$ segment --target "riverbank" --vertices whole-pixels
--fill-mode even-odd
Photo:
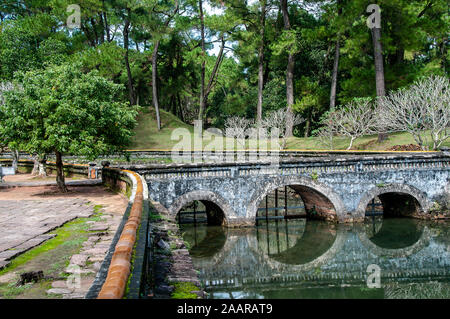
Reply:
[[[205,296],[196,272],[193,265],[188,249],[183,239],[182,234],[176,221],[167,214],[162,213],[158,215],[153,212],[150,217],[150,224],[149,231],[151,235],[151,239],[153,279],[152,285],[153,289],[151,297],[155,299],[165,299],[169,298],[182,299],[195,299],[204,298]]]

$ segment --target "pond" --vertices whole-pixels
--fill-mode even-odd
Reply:
[[[259,221],[257,227],[241,229],[228,229],[220,226],[194,225],[190,224],[180,225],[182,232],[200,279],[209,298],[232,299],[250,298],[254,299],[273,298],[412,298],[450,298],[450,251],[449,222],[427,222],[405,218],[368,217],[363,225],[346,225],[303,219],[287,220]]]

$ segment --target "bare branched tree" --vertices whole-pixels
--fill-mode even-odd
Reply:
[[[335,132],[339,135],[350,137],[350,142],[347,150],[351,149],[355,140],[363,135],[374,134],[377,130],[377,118],[371,98],[358,98],[341,108],[330,111],[325,121],[325,125],[332,127],[331,132]]]
[[[297,125],[302,124],[305,120],[298,114],[294,114],[288,109],[278,109],[280,110],[270,112],[265,116],[261,123],[261,127],[267,131],[269,137],[276,131],[278,132],[280,138],[282,138],[282,142],[281,147],[284,148],[286,147],[287,138],[285,129],[288,121],[292,121],[294,127]]]
[[[334,138],[337,133],[334,126],[325,125],[316,131],[315,135],[318,139],[321,144],[325,145],[328,149],[333,150],[334,148]]]
[[[234,116],[227,118],[225,124],[226,136],[232,138],[245,139],[247,135],[249,129],[254,126],[254,121],[252,120],[237,116]]]
[[[425,111],[425,129],[430,130],[430,134],[433,145],[433,150],[437,150],[450,135],[450,81],[448,78],[440,76],[433,76],[418,81],[409,89],[413,92],[421,106]]]
[[[378,110],[380,129],[393,132],[400,131],[405,131],[411,134],[418,145],[424,150],[428,150],[428,143],[425,131],[429,130],[434,149],[438,149],[449,136],[450,116],[450,82],[448,78],[437,76],[430,77],[417,81],[409,88],[390,93],[388,96],[378,99],[379,111]]]
[[[12,91],[14,88],[13,84],[10,82],[0,82],[0,105],[3,105],[5,101],[4,93],[8,91]]]

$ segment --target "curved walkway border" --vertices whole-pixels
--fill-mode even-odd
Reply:
[[[121,225],[117,231],[111,247],[114,247],[114,251],[110,250],[107,257],[103,263],[95,282],[92,287],[92,291],[87,294],[86,298],[95,298],[95,288],[101,286],[101,288],[96,298],[101,299],[119,299],[123,297],[131,271],[132,254],[141,221],[144,202],[144,195],[148,196],[148,192],[144,192],[144,185],[140,176],[136,172],[116,169],[108,168],[103,171],[115,172],[118,175],[125,175],[131,182],[131,194],[128,207]],[[107,275],[102,284],[102,275],[107,266]]]

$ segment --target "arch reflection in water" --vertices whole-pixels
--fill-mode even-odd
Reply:
[[[298,265],[309,263],[318,258],[328,251],[335,241],[336,237],[336,225],[317,221],[308,221],[305,219],[287,221],[289,220],[262,223],[257,229],[257,234],[258,248],[265,254],[271,258],[283,264]]]
[[[227,228],[219,226],[208,226],[210,227],[183,224],[185,225],[181,225],[181,230],[183,234],[183,238],[190,248],[189,251],[191,257],[197,258],[212,257],[221,251],[223,248],[227,239]]]
[[[408,293],[410,284],[416,284],[420,287],[430,281],[437,282],[449,281],[450,275],[450,253],[446,238],[448,225],[440,225],[408,219],[386,219],[384,226],[381,220],[374,225],[369,223],[365,225],[338,225],[317,221],[300,220],[272,221],[254,228],[236,229],[227,229],[221,227],[182,225],[184,240],[188,243],[195,268],[199,271],[199,276],[210,298],[380,298],[396,296],[399,289]],[[371,264],[378,264],[382,270],[382,280],[383,288],[379,290],[368,290],[366,285],[367,275],[367,267]],[[406,238],[398,238],[406,234]],[[420,233],[420,238],[414,243]]]
[[[418,242],[422,235],[424,230],[424,225],[412,219],[402,218],[374,218],[373,221],[366,224],[368,236],[371,242],[381,248],[390,249],[399,249],[411,246]]]
[[[360,242],[370,251],[379,257],[406,257],[416,253],[428,246],[431,238],[431,233],[425,222],[414,219],[402,218],[393,218],[373,217],[366,219],[366,223],[362,226],[363,228],[359,233]]]

